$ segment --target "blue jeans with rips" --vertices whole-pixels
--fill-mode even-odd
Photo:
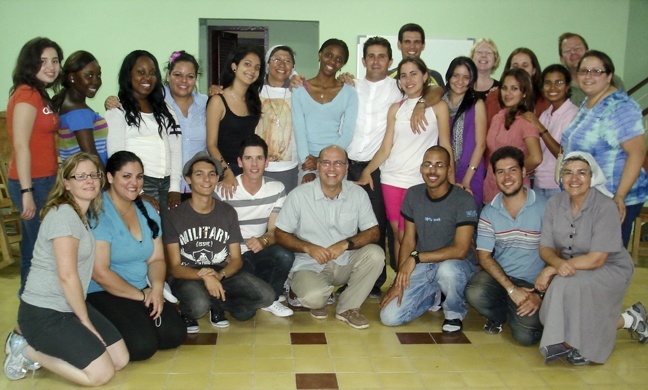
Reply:
[[[392,300],[388,305],[381,310],[380,315],[381,322],[387,326],[397,326],[409,322],[425,313],[433,305],[436,294],[442,293],[447,297],[442,305],[446,319],[463,319],[468,311],[464,296],[464,290],[467,283],[474,271],[474,266],[467,260],[447,260],[437,263],[423,263],[417,264],[410,277],[410,285],[404,292],[401,305],[397,305],[397,299]]]
[[[56,180],[56,176],[47,176],[49,177],[35,178],[32,179],[33,187],[34,191],[32,192],[34,201],[36,205],[36,214],[31,220],[21,220],[22,229],[21,254],[21,261],[20,270],[21,274],[19,294],[20,296],[24,289],[26,280],[31,266],[31,262],[34,248],[41,222],[40,217],[40,213],[46,203],[48,195]],[[7,188],[13,204],[21,214],[23,210],[22,203],[21,185],[18,180],[9,179]]]
[[[275,300],[284,292],[284,284],[287,278],[289,272],[292,267],[295,257],[294,253],[277,244],[274,244],[256,253],[249,251],[242,254],[243,266],[243,270],[261,279],[270,285],[275,292]]]
[[[476,311],[489,320],[498,322],[502,324],[508,322],[512,333],[513,339],[522,345],[533,345],[538,343],[541,339],[543,328],[539,318],[539,310],[531,316],[521,316],[517,315],[517,306],[508,295],[506,290],[486,271],[480,271],[471,278],[466,288],[466,298],[468,302]],[[509,277],[512,283],[518,287],[533,288],[532,284],[520,279]]]
[[[172,293],[178,298],[180,309],[183,315],[192,319],[198,319],[204,316],[210,309],[219,313],[228,312],[239,321],[246,321],[253,317],[258,309],[270,306],[275,301],[275,294],[271,287],[264,281],[240,269],[240,271],[235,274],[226,278],[221,281],[225,294],[225,300],[215,298],[210,295],[202,280],[174,279],[171,284]]]

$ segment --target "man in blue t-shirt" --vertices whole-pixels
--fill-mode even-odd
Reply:
[[[401,213],[405,219],[405,229],[398,261],[398,273],[395,282],[382,299],[380,316],[382,323],[388,326],[397,326],[408,322],[420,316],[432,307],[438,294],[443,293],[446,298],[443,304],[445,319],[442,329],[444,333],[453,333],[462,331],[462,321],[468,309],[464,297],[464,289],[474,270],[475,253],[471,246],[473,234],[478,220],[476,202],[470,194],[449,182],[450,156],[448,151],[440,146],[433,146],[426,151],[420,170],[425,183],[410,188],[407,192],[401,208]]]
[[[500,192],[482,211],[478,227],[477,250],[479,262],[483,270],[475,274],[470,280],[466,289],[466,297],[471,306],[488,319],[484,329],[488,334],[499,334],[502,330],[502,324],[508,320],[514,340],[523,345],[532,345],[538,343],[542,335],[543,326],[540,322],[538,312],[541,302],[540,296],[534,289],[534,282],[545,265],[539,255],[540,234],[546,199],[522,184],[525,173],[523,152],[515,147],[507,146],[494,151],[490,159]]]

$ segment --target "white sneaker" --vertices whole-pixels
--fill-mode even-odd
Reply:
[[[278,302],[282,303],[286,301],[286,296],[284,295],[280,295],[277,300],[277,302]]]
[[[428,310],[430,312],[436,312],[440,310],[441,310],[441,292],[439,291],[438,290],[435,294],[435,300],[433,304]]]
[[[336,300],[336,298],[335,293],[331,293],[327,300],[327,305],[331,305],[335,304]]]
[[[273,302],[273,304],[265,308],[262,308],[262,310],[267,311],[278,317],[286,317],[290,316],[294,314],[293,310],[279,303],[278,299],[277,301]]]

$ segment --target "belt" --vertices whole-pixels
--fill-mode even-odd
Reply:
[[[370,161],[358,161],[349,159],[348,161],[350,166],[351,165],[356,166],[363,167],[363,168],[369,165]]]

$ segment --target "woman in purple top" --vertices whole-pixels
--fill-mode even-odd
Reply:
[[[477,69],[473,61],[469,57],[459,56],[452,61],[446,73],[446,92],[442,99],[449,105],[451,119],[450,123],[453,154],[455,158],[455,176],[457,185],[472,193],[478,205],[481,206],[483,197],[483,183],[485,175],[484,156],[486,145],[486,110],[483,101],[477,98],[473,87],[477,78]]]

